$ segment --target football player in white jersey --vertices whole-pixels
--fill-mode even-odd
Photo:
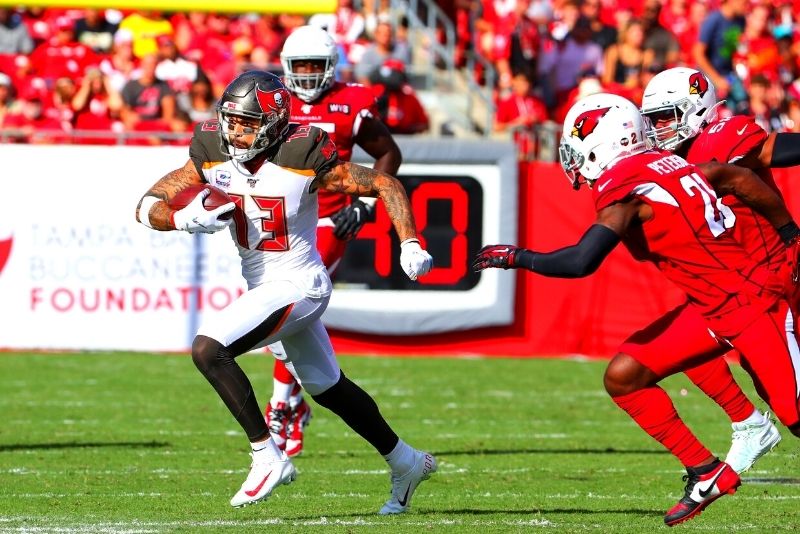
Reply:
[[[354,145],[358,145],[375,160],[373,168],[395,176],[402,161],[400,150],[391,134],[379,117],[375,97],[370,89],[360,84],[344,83],[335,80],[335,70],[339,56],[338,47],[329,33],[320,27],[308,25],[296,28],[287,38],[280,55],[284,73],[283,80],[292,97],[290,122],[316,126],[326,131],[336,146],[339,160],[350,161]],[[277,343],[269,346],[274,355],[273,391],[264,413],[273,439],[291,458],[302,452],[305,427],[311,417],[311,407],[303,397],[302,390],[284,364],[281,344]],[[329,273],[332,277],[345,252],[346,242],[355,236],[373,211],[376,199],[351,197],[347,195],[319,190],[318,199],[317,248]]]
[[[340,370],[327,333],[320,319],[333,288],[316,246],[317,190],[381,197],[401,242],[401,267],[412,280],[427,273],[432,267],[432,257],[420,247],[409,202],[401,183],[386,173],[339,160],[335,146],[325,132],[313,126],[290,124],[290,94],[278,77],[264,71],[252,71],[239,75],[227,87],[218,104],[218,119],[197,125],[190,148],[190,158],[184,166],[168,173],[147,191],[137,207],[137,220],[153,229],[211,233],[228,228],[238,248],[248,291],[219,313],[205,319],[192,345],[192,358],[248,436],[253,453],[250,473],[230,503],[236,508],[266,499],[277,486],[292,482],[297,475],[289,457],[274,444],[250,382],[235,358],[244,353],[281,340],[287,367],[317,403],[332,411],[383,455],[391,469],[391,496],[378,513],[387,514],[406,512],[417,485],[437,470],[433,455],[414,449],[398,437],[381,415],[375,401]],[[186,207],[177,211],[169,208],[168,201],[189,185],[209,183],[226,191],[235,202],[207,211],[202,204],[207,192],[202,192]],[[220,216],[233,210],[233,217],[223,221]]]

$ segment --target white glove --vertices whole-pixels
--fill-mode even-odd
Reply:
[[[208,188],[198,194],[186,207],[173,213],[172,220],[176,229],[186,231],[190,233],[214,233],[228,227],[232,222],[232,217],[225,220],[220,220],[219,216],[232,211],[235,207],[234,203],[230,202],[213,210],[207,210],[203,204],[204,200],[211,192]]]
[[[415,280],[420,276],[427,274],[431,269],[433,265],[433,258],[429,253],[421,248],[418,240],[413,238],[405,240],[401,244],[401,248],[400,263],[403,270],[411,280]]]

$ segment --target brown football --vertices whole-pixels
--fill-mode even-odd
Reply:
[[[228,203],[233,202],[233,199],[226,193],[220,189],[209,184],[197,184],[188,187],[181,191],[170,200],[169,207],[174,210],[179,210],[185,208],[199,193],[205,189],[209,189],[211,192],[204,200],[203,204],[206,210],[210,211]],[[219,216],[219,220],[227,220],[233,216],[233,210]]]

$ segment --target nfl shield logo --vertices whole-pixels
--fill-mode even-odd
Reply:
[[[216,170],[215,180],[216,184],[221,187],[226,188],[230,186],[231,179],[231,175],[229,171],[221,170]]]

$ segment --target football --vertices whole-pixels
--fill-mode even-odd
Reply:
[[[211,192],[205,199],[203,204],[206,209],[210,211],[228,203],[233,202],[233,199],[226,193],[220,189],[209,184],[196,184],[188,187],[177,194],[169,202],[169,207],[174,210],[179,210],[185,208],[199,193],[205,189],[209,189]],[[234,209],[218,217],[221,221],[229,219],[233,216]]]

